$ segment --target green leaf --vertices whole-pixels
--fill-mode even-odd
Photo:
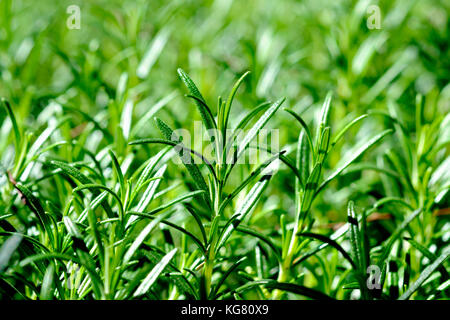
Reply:
[[[86,184],[78,186],[74,189],[73,190],[74,193],[81,191],[85,189],[100,189],[105,191],[112,195],[117,201],[119,209],[119,218],[123,219],[124,215],[124,211],[122,202],[119,196],[113,191],[109,188],[100,184]],[[99,193],[94,194],[95,195]]]
[[[369,114],[365,114],[363,115],[358,117],[353,120],[349,123],[340,131],[338,133],[332,141],[331,145],[333,146],[338,143],[340,139],[344,136],[345,133],[360,121],[369,116],[367,115]]]
[[[243,201],[243,203],[229,221],[230,223],[226,225],[221,234],[219,238],[218,244],[215,249],[217,251],[225,243],[232,233],[246,217],[251,211],[254,206],[261,196],[262,193],[266,187],[272,175],[264,175],[252,188],[247,195]]]
[[[321,134],[320,143],[318,147],[317,154],[317,162],[322,164],[328,152],[330,136],[330,127],[325,127],[322,132]]]
[[[204,191],[202,190],[198,190],[196,191],[190,192],[178,197],[173,200],[166,203],[150,211],[145,213],[146,216],[149,216],[154,215],[172,206],[185,200],[196,196],[204,193]],[[138,212],[136,213],[140,213],[142,212]]]
[[[81,233],[75,223],[67,216],[63,217],[63,222],[70,236],[74,237],[81,239],[82,238]]]
[[[247,71],[239,78],[233,87],[228,97],[223,109],[223,113],[220,109],[219,116],[219,124],[220,122],[219,128],[223,130],[224,133],[227,128],[231,106],[235,95],[240,86],[244,80],[250,73],[251,72]],[[224,135],[224,139],[226,139],[225,135]]]
[[[124,261],[123,265],[126,265],[131,259],[137,250],[144,241],[146,238],[154,228],[158,225],[161,220],[169,214],[170,213],[166,213],[157,217],[149,223],[147,225],[139,234],[135,239],[125,254],[123,260]]]
[[[134,103],[131,99],[127,99],[124,104],[123,106],[119,125],[122,130],[122,134],[124,139],[127,140],[129,139],[131,126],[132,118],[133,113]]]
[[[207,243],[208,239],[207,238],[205,227],[202,222],[200,214],[199,214],[193,206],[188,203],[183,203],[185,208],[194,219],[196,223],[199,228],[202,235],[203,242],[206,243]]]
[[[407,241],[415,248],[419,251],[427,258],[431,261],[435,261],[438,257],[428,249],[419,243],[410,238],[406,238]],[[445,280],[449,279],[449,275],[447,271],[444,266],[440,266],[442,267],[439,267],[439,271],[441,274],[444,280]]]
[[[113,166],[119,181],[121,196],[124,197],[125,193],[125,182],[123,174],[121,168],[117,159],[115,155],[112,150],[108,150],[108,152],[111,158]]]
[[[43,231],[45,231],[47,236],[48,236],[53,247],[55,244],[55,237],[52,228],[50,219],[45,212],[40,202],[32,193],[29,189],[20,183],[18,183],[13,186],[21,193],[21,196],[26,200],[26,204],[31,210],[37,216]]]
[[[290,283],[276,282],[278,281],[265,279],[266,280],[262,280],[252,281],[247,283],[237,288],[226,295],[229,295],[235,292],[240,293],[262,286],[269,289],[276,289],[285,291],[293,293],[317,300],[334,300],[334,299],[319,291],[313,289],[298,285]]]
[[[179,292],[185,295],[187,299],[199,299],[198,294],[191,283],[187,278],[187,276],[180,272],[180,270],[175,267],[173,261],[166,266],[166,272],[174,273],[173,274],[170,279],[176,285],[179,290]],[[146,250],[145,255],[153,264],[157,264],[164,256],[166,254],[162,251],[152,246],[150,251]],[[184,270],[188,271],[191,275],[195,277],[195,274],[192,274],[189,269],[185,268]],[[130,289],[132,294],[135,291]],[[141,282],[140,278],[137,284]],[[145,271],[148,272],[149,270]]]
[[[160,223],[164,224],[176,230],[181,232],[192,240],[198,247],[202,252],[202,253],[206,253],[206,249],[202,242],[195,235],[184,228],[179,226],[176,224],[166,220],[160,220]],[[145,217],[151,219],[157,219],[157,217],[149,214],[144,213],[130,212],[130,213],[138,216]]]
[[[342,164],[321,184],[316,193],[318,193],[331,181],[337,176],[360,156],[371,147],[377,143],[383,138],[394,131],[391,129],[386,130],[372,138],[368,141],[363,144],[356,149],[348,152],[349,156],[345,158]]]
[[[0,272],[1,272],[6,269],[12,256],[20,244],[23,238],[24,237],[20,234],[15,233],[17,234],[14,234],[4,242],[0,249]]]
[[[233,273],[247,258],[248,257],[242,257],[237,261],[232,264],[221,277],[211,292],[210,299],[214,299],[219,291],[221,287],[225,282],[229,275]]]
[[[53,289],[55,272],[54,267],[51,263],[47,269],[44,276],[42,283],[40,295],[40,300],[49,300],[53,299],[53,293],[52,291]]]
[[[53,167],[60,169],[63,173],[76,179],[83,184],[89,184],[94,182],[91,179],[87,177],[83,174],[76,168],[72,165],[59,161],[53,160],[51,161],[46,163]]]
[[[27,257],[20,262],[20,266],[24,267],[29,264],[43,260],[50,260],[69,261],[81,265],[86,268],[90,276],[93,285],[93,289],[95,293],[97,299],[101,299],[103,297],[102,282],[97,272],[90,267],[90,265],[86,264],[84,261],[77,259],[77,257],[66,254],[54,252],[49,253],[39,254]]]
[[[270,102],[264,102],[257,106],[245,115],[235,128],[233,132],[233,134],[229,139],[229,141],[232,141],[232,138],[236,135],[238,130],[244,129],[251,120],[259,113],[264,110],[268,108],[271,104]]]
[[[157,101],[154,105],[149,108],[147,112],[138,119],[136,124],[131,128],[131,132],[130,136],[132,137],[136,137],[137,136],[147,127],[149,122],[157,112],[163,108],[178,95],[177,91],[173,91],[173,92]]]
[[[299,285],[291,283],[274,282],[270,282],[263,286],[269,289],[276,289],[289,292],[307,297],[316,300],[334,300],[334,299],[327,295],[317,290],[309,288]]]
[[[317,254],[319,252],[325,248],[329,246],[329,244],[327,243],[323,243],[310,251],[306,253],[300,258],[296,259],[294,262],[294,266]],[[347,232],[349,228],[349,224],[347,223],[334,232],[329,238],[332,240],[336,240],[345,235]]]
[[[94,211],[91,209],[89,205],[88,206],[88,222],[90,227],[90,231],[93,237],[95,242],[97,245],[97,250],[99,254],[100,259],[100,263],[102,263],[102,265],[105,260],[104,258],[105,256],[105,250],[103,244],[103,240],[102,240],[100,232],[97,225],[97,218]]]
[[[286,108],[283,109],[286,111],[294,117],[300,124],[304,130],[307,139],[309,144],[310,150],[314,151],[313,144],[312,135],[308,126],[304,120],[298,115],[293,111]]]
[[[440,256],[422,272],[416,282],[411,285],[400,297],[399,300],[405,300],[409,299],[414,292],[417,291],[433,272],[435,272],[441,265],[449,256],[450,254],[450,250],[448,250],[445,252]]]
[[[256,136],[260,130],[268,121],[274,114],[285,100],[285,98],[282,98],[271,105],[271,106],[258,120],[255,124],[249,131],[246,135],[243,140],[240,144],[237,151],[237,159],[239,158],[248,146],[250,143]]]
[[[167,153],[169,149],[170,148],[166,148],[162,150],[161,150],[154,156],[147,160],[141,167],[132,174],[131,180],[136,181],[135,189],[139,189],[149,178],[151,174],[159,162]]]
[[[194,162],[190,154],[181,149],[178,153],[178,155],[196,184],[200,190],[204,190],[207,196],[204,196],[205,201],[210,205],[209,196],[209,189],[198,167]],[[178,143],[178,145],[183,146],[183,145],[179,139],[174,133],[172,129],[165,124],[161,119],[156,118],[157,125],[167,140],[173,141]]]
[[[97,195],[92,201],[90,205],[93,211],[94,210],[98,207],[98,206],[102,204],[104,207],[103,202],[107,197],[109,193],[105,191],[103,191],[103,192]],[[88,211],[86,207],[79,216],[77,220],[78,223],[83,223],[87,217],[88,213]],[[112,216],[108,216],[111,218],[113,217],[113,214],[110,215]],[[111,210],[110,207],[109,210]]]
[[[348,204],[347,217],[348,215],[348,221],[350,228],[350,240],[352,248],[353,255],[359,270],[362,268],[362,258],[361,237],[359,227],[358,219],[355,212],[353,201],[350,201]]]
[[[140,285],[136,290],[133,295],[135,297],[140,296],[147,293],[150,288],[158,278],[172,259],[177,251],[177,248],[176,248],[172,250],[162,258],[160,262],[155,266],[145,278]]]
[[[322,167],[322,163],[316,163],[307,181],[305,186],[305,190],[303,194],[303,198],[301,204],[301,208],[299,218],[298,216],[299,221],[302,221],[307,213],[310,209],[313,201],[315,197],[317,187],[321,172]]]
[[[321,119],[319,127],[319,132],[321,132],[324,128],[328,126],[329,119],[329,115],[330,105],[332,97],[332,92],[328,92],[323,104],[321,112]]]
[[[194,83],[188,75],[180,68],[177,71],[181,79],[189,90],[191,96],[195,98],[194,100],[201,116],[204,124],[207,129],[212,129],[217,128],[214,118],[210,109],[207,105],[206,102],[200,93],[198,89]],[[170,140],[170,138],[165,137]]]
[[[201,154],[185,146],[180,142],[176,142],[172,140],[149,138],[141,139],[133,141],[129,143],[130,145],[145,144],[162,144],[178,148],[179,154],[183,154],[183,158],[184,156],[187,161],[188,157],[189,156],[185,153],[189,153],[199,158],[208,168],[211,174],[216,178],[216,174],[215,173],[214,168],[210,161]],[[195,163],[193,159],[190,159],[191,163]],[[178,137],[175,138],[178,139]]]
[[[153,199],[156,191],[161,181],[162,180],[158,179],[150,182],[147,187],[138,203],[136,207],[136,211],[140,212],[144,211]],[[155,176],[163,176],[166,170],[167,166],[168,165],[163,165],[155,174]],[[143,186],[143,184],[140,185]]]
[[[161,53],[168,39],[170,33],[167,28],[163,28],[157,33],[151,43],[148,47],[141,61],[140,62],[136,71],[136,75],[142,79],[146,79],[151,70]]]
[[[276,246],[273,242],[268,236],[264,235],[257,231],[250,228],[251,227],[243,226],[241,225],[236,228],[236,231],[242,233],[253,236],[253,237],[257,238],[263,242],[263,243],[267,244],[272,251],[280,263],[281,261],[281,255],[280,248]]]
[[[299,136],[297,146],[296,163],[296,167],[298,170],[301,177],[295,180],[298,182],[296,194],[298,198],[300,189],[305,189],[307,180],[308,180],[310,172],[309,173],[310,167],[310,154],[312,149],[311,145],[307,143],[307,134],[303,129]]]
[[[328,244],[336,249],[342,254],[345,259],[349,261],[353,268],[356,269],[358,268],[348,253],[334,240],[330,239],[330,238],[323,235],[313,233],[309,232],[303,232],[296,234],[299,236],[312,238]]]
[[[221,214],[225,209],[228,204],[245,188],[248,184],[256,179],[268,166],[279,158],[284,152],[285,151],[283,151],[278,154],[272,157],[265,161],[256,168],[234,191],[226,196],[223,200],[219,208],[219,214]]]
[[[408,217],[407,216],[391,235],[387,241],[383,246],[382,253],[378,260],[377,266],[383,269],[380,282],[382,286],[385,279],[386,267],[385,269],[387,259],[389,256],[391,249],[395,242],[405,230],[410,223],[423,211],[422,208],[420,208],[412,212]]]
[[[15,144],[16,160],[18,158],[21,142],[21,136],[19,128],[14,114],[10,104],[9,103],[6,99],[2,98],[1,97],[1,102],[4,106],[9,116],[11,121],[14,134],[15,140],[14,139]]]

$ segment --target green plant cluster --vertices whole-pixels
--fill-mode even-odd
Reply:
[[[0,0],[0,299],[66,300],[125,299],[360,299],[365,300],[448,299],[450,295],[449,263],[450,245],[450,5],[448,1],[293,0],[117,1],[35,1]],[[80,30],[68,27],[70,5],[80,7]],[[379,10],[380,28],[375,30],[368,25],[370,5]],[[278,149],[257,143],[263,131],[278,142]],[[187,139],[177,133],[182,129],[201,139]],[[247,153],[259,154],[256,162],[248,162]]]

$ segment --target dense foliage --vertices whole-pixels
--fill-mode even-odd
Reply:
[[[272,0],[244,1],[223,0],[207,1],[50,1],[0,0],[0,267],[0,299],[446,299],[450,297],[448,264],[450,233],[450,2],[399,0],[393,1]],[[79,29],[73,28],[76,17],[76,5],[80,10]],[[261,143],[262,133],[275,144]],[[379,29],[372,23],[379,17]]]

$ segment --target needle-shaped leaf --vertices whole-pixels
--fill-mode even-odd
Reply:
[[[328,92],[323,104],[321,112],[321,118],[320,127],[322,127],[322,129],[327,126],[328,126],[329,119],[329,115],[330,105],[332,97],[332,92]]]
[[[249,145],[251,141],[255,138],[261,129],[263,127],[279,108],[285,100],[285,98],[282,98],[271,105],[271,106],[258,120],[245,136],[243,140],[239,145],[237,152],[237,157],[238,159]]]
[[[233,87],[231,91],[223,108],[223,109],[220,110],[219,115],[219,120],[218,120],[220,124],[219,128],[225,131],[227,128],[231,106],[235,95],[240,86],[249,73],[251,72],[247,71],[239,78]],[[223,138],[226,139],[226,137]]]
[[[204,124],[207,129],[212,129],[217,128],[214,118],[210,109],[207,105],[205,100],[196,86],[189,76],[179,67],[178,72],[181,79],[188,89],[191,95],[194,99],[196,105],[198,109]]]
[[[330,127],[326,127],[322,130],[317,152],[317,162],[322,164],[328,152],[330,137]]]
[[[409,238],[405,238],[413,247],[419,251],[427,258],[431,261],[434,261],[439,258],[427,248],[414,240]],[[445,267],[441,266],[438,269],[441,274],[444,280],[445,280],[449,279],[449,275],[448,272]]]
[[[99,254],[101,264],[102,263],[103,263],[105,255],[104,243],[102,239],[100,231],[98,227],[97,221],[97,217],[94,211],[88,206],[88,222],[90,227],[90,231],[93,238],[97,246],[97,250]]]
[[[156,103],[149,108],[147,112],[138,119],[135,125],[131,128],[131,132],[130,136],[133,137],[139,136],[137,135],[142,132],[156,113],[163,108],[179,94],[175,91],[173,91],[173,92],[157,101]]]
[[[322,163],[317,163],[310,174],[306,183],[301,204],[301,209],[299,219],[299,221],[302,221],[307,213],[310,209],[314,199],[315,192],[316,192],[321,173],[322,167]]]
[[[251,228],[246,226],[241,225],[236,228],[236,231],[245,234],[252,236],[259,239],[260,240],[264,243],[269,246],[269,247],[272,251],[279,262],[281,262],[281,255],[280,248],[276,245],[273,242],[269,237]]]
[[[320,186],[315,193],[318,193],[331,181],[337,176],[360,156],[371,147],[377,143],[383,138],[387,135],[393,132],[391,128],[375,136],[360,146],[355,150],[349,151],[347,156],[345,157],[340,166],[336,169],[334,171]]]
[[[226,225],[221,234],[216,248],[216,252],[224,244],[231,235],[231,234],[239,225],[246,217],[251,211],[261,196],[262,193],[267,185],[272,175],[264,175],[252,188],[244,199],[242,204],[230,220],[230,223]]]
[[[158,32],[155,36],[153,40],[148,47],[141,61],[140,62],[136,71],[136,75],[140,78],[143,79],[147,77],[151,70],[161,53],[168,39],[170,33],[168,29],[164,28]]]
[[[1,97],[1,102],[4,106],[10,119],[12,126],[14,134],[14,138],[16,157],[18,156],[20,148],[21,142],[21,135],[20,130],[18,126],[17,121],[14,114],[10,104],[6,99],[2,98]]]
[[[107,187],[100,184],[84,184],[86,185],[81,185],[72,190],[74,193],[77,192],[87,189],[100,189],[105,191],[112,195],[117,201],[119,208],[119,216],[122,220],[124,211],[122,202],[120,198],[114,191]]]
[[[186,157],[186,153],[189,154],[189,153],[195,156],[201,160],[208,168],[211,174],[216,177],[215,173],[214,168],[210,161],[201,154],[185,146],[180,142],[176,142],[172,140],[162,139],[148,138],[146,139],[141,139],[133,141],[129,143],[130,145],[145,144],[162,144],[170,146],[175,147],[179,150],[179,154],[183,153],[183,156]],[[193,159],[190,159],[191,163],[195,163]]]
[[[351,200],[348,204],[347,216],[350,229],[350,239],[354,260],[359,269],[362,267],[362,258],[361,239],[359,226],[358,219],[355,212],[354,205]]]
[[[67,216],[66,216],[64,217],[63,218],[63,222],[70,236],[74,237],[82,239],[81,233],[78,228],[76,224]]]
[[[431,264],[426,268],[424,269],[417,280],[408,288],[406,292],[405,292],[400,296],[399,300],[406,300],[410,298],[422,285],[431,275],[434,272],[438,269],[441,265],[450,255],[450,250],[447,250],[440,256]]]
[[[44,276],[42,283],[40,295],[40,300],[50,300],[54,297],[52,292],[54,284],[54,278],[55,274],[54,265],[50,264],[47,269]]]
[[[284,154],[284,150],[278,154],[272,157],[265,161],[256,168],[234,191],[225,197],[221,204],[219,208],[219,214],[223,212],[223,211],[226,207],[248,184],[256,179],[266,168],[280,157],[280,155]]]
[[[243,257],[231,265],[231,267],[227,269],[227,270],[222,276],[219,280],[216,285],[211,292],[211,294],[210,299],[214,299],[217,294],[222,286],[225,282],[229,275],[233,273],[247,258],[248,257]]]
[[[305,186],[310,174],[309,169],[310,171],[310,155],[312,150],[311,144],[307,142],[307,135],[306,131],[302,130],[299,136],[297,145],[296,164],[296,168],[301,176],[296,180],[298,184],[296,194],[297,198],[299,195],[299,189],[305,189]]]
[[[170,262],[166,268],[165,273],[172,273],[173,275],[171,279],[178,288],[180,293],[185,294],[187,299],[199,299],[197,290],[195,290],[192,284],[187,278],[189,275],[185,275],[177,268],[175,266],[174,262]],[[145,256],[154,264],[156,264],[165,256],[165,252],[155,249],[157,248],[152,247],[152,250],[145,252]],[[189,272],[189,274],[195,277],[195,275],[187,267],[182,270]],[[140,279],[138,284],[141,282]]]
[[[122,265],[126,265],[131,259],[135,253],[150,233],[159,223],[162,219],[166,217],[169,213],[164,214],[160,215],[153,220],[149,223],[147,225],[139,234],[134,240],[133,242],[125,254],[123,260],[124,260],[124,264]]]
[[[227,138],[227,141],[225,149],[226,151],[223,155],[225,160],[228,158],[229,152],[232,148],[235,141],[239,135],[242,131],[253,118],[259,113],[264,110],[268,108],[271,104],[270,102],[264,102],[253,109],[247,114],[244,117],[233,130],[231,136]]]
[[[23,238],[24,237],[20,234],[15,233],[17,234],[14,234],[5,241],[2,245],[0,249],[0,272],[2,272],[7,267],[11,257],[16,250],[20,244]]]
[[[178,155],[196,184],[199,189],[205,191],[206,195],[209,195],[209,189],[197,165],[194,161],[190,155],[190,153],[181,148],[178,153]],[[157,125],[167,140],[169,140],[178,143],[178,145],[183,146],[178,136],[174,133],[172,129],[160,119],[156,118]],[[209,204],[209,196],[204,196],[205,201]]]
[[[103,191],[103,192],[96,196],[92,201],[90,205],[93,211],[94,210],[100,205],[103,204],[109,193],[107,191]],[[79,216],[77,220],[78,223],[82,223],[86,220],[88,212],[87,208],[85,208]],[[110,217],[114,216],[113,215],[112,213]],[[108,204],[108,208],[110,209],[109,206]]]
[[[20,266],[24,267],[29,264],[43,260],[56,260],[64,262],[69,261],[82,266],[88,271],[92,284],[93,291],[95,292],[95,297],[100,300],[103,296],[103,291],[102,282],[98,274],[95,270],[91,268],[91,266],[85,263],[81,260],[74,256],[62,253],[54,252],[48,252],[50,253],[35,254],[37,255],[30,256],[24,259],[20,262]]]
[[[257,106],[245,115],[235,128],[234,131],[237,131],[245,128],[250,121],[259,113],[264,110],[268,108],[271,104],[270,102],[264,102]],[[233,137],[230,137],[230,141],[231,139]]]
[[[304,254],[300,257],[295,260],[293,264],[296,265],[302,262],[315,255],[319,252],[325,248],[329,246],[329,244],[327,243],[322,243],[322,244]],[[347,223],[334,232],[329,238],[330,239],[335,241],[346,234],[349,228],[349,224]]]
[[[109,155],[111,158],[113,166],[119,182],[121,195],[123,198],[125,194],[125,181],[121,168],[117,159],[115,155],[112,150],[108,150]]]
[[[204,253],[206,252],[206,249],[200,239],[199,239],[192,233],[183,227],[179,226],[176,224],[167,220],[159,220],[161,224],[164,224],[172,228],[181,232],[192,240],[197,245],[200,250]],[[154,216],[150,214],[145,213],[129,212],[132,214],[143,217],[151,219],[157,219],[158,216]]]
[[[332,300],[334,299],[325,294],[319,291],[299,285],[291,283],[278,282],[274,280],[264,279],[266,280],[258,280],[249,282],[225,294],[219,296],[222,298],[228,297],[231,294],[235,292],[242,293],[255,288],[262,286],[269,289],[276,289],[304,296],[312,299],[319,300]]]
[[[338,250],[347,261],[351,264],[354,269],[357,269],[357,267],[353,260],[347,252],[343,249],[341,245],[340,245],[334,240],[326,236],[309,232],[303,232],[298,234],[298,236],[307,237],[315,239],[327,244],[333,247]]]
[[[190,192],[181,196],[178,197],[173,200],[166,203],[150,211],[145,213],[146,216],[153,215],[158,213],[187,199],[194,197],[203,193],[205,192],[202,190],[198,190],[196,191]],[[137,212],[140,213],[142,212]]]
[[[20,183],[18,183],[13,186],[21,193],[22,198],[24,199],[26,204],[37,217],[41,226],[43,231],[47,234],[52,244],[55,245],[55,238],[52,226],[51,220],[45,212],[39,200],[33,194],[28,188]]]
[[[343,137],[345,133],[360,121],[368,117],[368,114],[364,114],[356,118],[349,123],[340,131],[338,133],[332,141],[331,145],[333,146]]]
[[[165,255],[161,260],[150,272],[141,283],[139,287],[136,290],[133,295],[135,297],[140,296],[147,293],[148,291],[161,274],[172,259],[177,251],[177,247]]]
[[[140,200],[136,207],[136,211],[141,212],[145,210],[150,203],[154,197],[156,191],[161,181],[160,179],[156,179],[158,180],[154,180],[149,183]],[[167,166],[168,165],[164,165],[156,172],[155,176],[163,176],[166,170]]]
[[[305,134],[306,132],[306,137],[310,146],[311,150],[314,150],[313,145],[312,135],[308,126],[304,120],[296,113],[290,109],[284,108],[284,110],[294,117],[300,124],[304,130]]]
[[[409,224],[422,212],[421,207],[411,213],[408,217],[405,218],[402,222],[395,230],[383,246],[383,249],[381,255],[378,260],[378,267],[382,268],[382,273],[380,279],[381,286],[383,285],[385,278],[386,272],[386,268],[385,268],[387,260],[391,251],[392,247],[401,235],[406,229]]]
[[[76,179],[83,184],[89,184],[94,182],[91,179],[87,177],[76,168],[74,166],[64,162],[53,160],[49,162],[46,163],[53,167],[60,169],[63,173]]]

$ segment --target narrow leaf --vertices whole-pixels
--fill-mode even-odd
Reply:
[[[450,250],[448,250],[445,252],[440,256],[422,272],[416,282],[410,286],[406,292],[400,296],[399,300],[406,300],[410,298],[413,293],[419,289],[422,285],[434,271],[439,268],[442,263],[448,258],[450,254]]]
[[[144,294],[147,293],[150,288],[158,278],[172,259],[174,256],[177,250],[177,248],[176,248],[172,250],[162,258],[160,262],[155,266],[145,278],[140,285],[135,291],[133,296],[136,297]]]

